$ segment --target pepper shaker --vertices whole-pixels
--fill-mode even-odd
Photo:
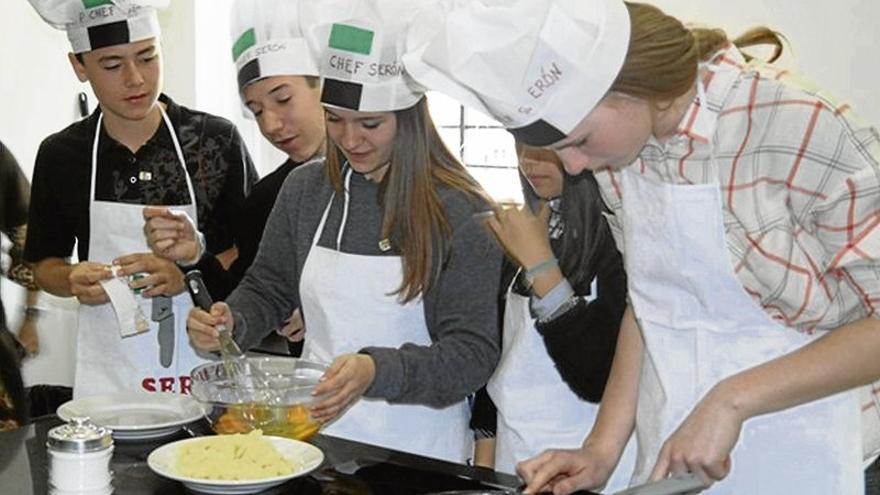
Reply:
[[[95,424],[87,417],[72,417],[69,423],[51,429],[48,433],[47,447],[50,455],[50,468],[49,481],[53,493],[63,494],[69,492],[84,493],[111,493],[111,475],[109,464],[113,450],[113,442],[110,430]]]

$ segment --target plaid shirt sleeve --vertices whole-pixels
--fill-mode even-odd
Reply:
[[[877,316],[877,305],[880,300],[880,137],[875,129],[869,127],[853,128],[850,120],[835,112],[825,111],[817,120],[814,134],[820,142],[810,147],[811,154],[815,154],[826,166],[825,174],[813,174],[813,181],[827,181],[824,193],[817,202],[804,196],[792,201],[791,207],[795,215],[804,217],[825,250],[826,260],[826,273],[839,281],[841,293],[849,292],[860,301],[858,305],[849,303],[850,308],[839,307],[842,316],[861,307],[860,314]],[[843,320],[855,319],[855,314]]]

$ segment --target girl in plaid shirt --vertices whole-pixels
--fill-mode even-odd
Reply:
[[[875,307],[880,298],[880,144],[876,130],[858,125],[846,107],[837,106],[817,92],[797,88],[749,65],[737,48],[768,41],[781,48],[779,37],[768,29],[755,29],[732,43],[721,30],[691,29],[652,6],[609,0],[553,0],[539,6],[513,0],[489,4],[476,0],[469,5],[447,6],[444,18],[430,17],[417,29],[434,37],[415,50],[408,69],[429,85],[492,113],[521,141],[556,150],[570,174],[594,172],[609,210],[608,220],[626,262],[630,303],[621,325],[617,351],[595,427],[578,450],[550,450],[517,466],[531,493],[540,490],[568,493],[576,489],[601,487],[612,471],[631,433],[635,430],[640,449],[633,484],[689,472],[718,494],[863,493],[862,460],[871,458],[870,445],[863,445],[857,388],[880,379],[880,324]],[[494,23],[489,41],[476,37],[458,45],[453,35],[463,27],[478,33],[486,22]],[[511,83],[501,93],[497,81],[536,81],[524,86]],[[866,419],[878,419],[870,400],[865,402]]]

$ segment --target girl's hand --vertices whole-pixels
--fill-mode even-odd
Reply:
[[[327,397],[311,407],[312,416],[317,420],[323,422],[328,422],[340,414],[366,391],[372,383],[375,377],[375,364],[371,356],[365,354],[346,354],[336,358],[324,374],[318,387],[312,393],[316,396],[326,395]]]
[[[288,319],[284,321],[280,327],[275,331],[280,335],[286,338],[290,342],[301,342],[305,336],[305,332],[304,323],[300,309],[298,308],[293,311]]]
[[[613,473],[618,456],[607,449],[603,449],[587,440],[580,449],[554,449],[546,450],[536,457],[520,462],[517,466],[517,472],[527,483],[524,493],[530,494],[548,492],[558,495],[565,495],[581,489],[590,489],[603,486]]]
[[[196,348],[207,351],[216,351],[220,349],[219,333],[215,327],[221,324],[225,325],[228,330],[232,333],[234,326],[234,321],[229,306],[222,302],[212,304],[210,313],[199,308],[195,308],[190,311],[187,320],[187,330],[191,341]]]
[[[727,476],[731,468],[730,454],[738,440],[745,418],[740,417],[727,401],[723,400],[716,387],[707,394],[667,440],[662,447],[650,479],[654,481],[663,479],[671,475],[687,472],[695,473],[707,487]]]
[[[532,213],[527,205],[502,209],[486,220],[487,225],[510,257],[523,267],[529,268],[554,256],[549,243],[548,228],[550,209],[546,202],[542,202],[542,205],[537,215]]]

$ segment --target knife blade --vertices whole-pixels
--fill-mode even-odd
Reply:
[[[698,490],[705,488],[702,482],[698,476],[692,473],[675,474],[663,480],[649,482],[614,493],[611,495],[680,495],[692,493]]]
[[[152,299],[152,321],[159,323],[157,335],[160,363],[164,368],[169,368],[173,362],[175,339],[175,321],[171,297],[165,296],[157,296]]]

